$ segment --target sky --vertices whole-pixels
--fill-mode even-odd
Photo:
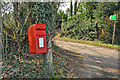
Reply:
[[[60,9],[66,13],[67,8],[70,8],[70,0],[66,0],[66,2],[62,3],[59,8],[59,11]],[[9,7],[11,6],[13,10],[12,4],[10,4]],[[72,0],[73,4],[74,6],[74,0]],[[9,11],[4,11],[7,13],[9,13]],[[4,8],[8,8],[6,5]],[[73,6],[73,8],[74,8],[74,7]]]
[[[59,8],[59,10],[61,10],[65,12],[66,12],[66,9],[69,8],[70,8],[70,2],[66,2],[66,4],[65,2],[63,6],[62,4]]]
[[[70,0],[66,0],[66,2],[62,4],[64,4],[59,7],[59,10],[62,9],[66,13],[66,10],[67,8],[70,8]],[[75,2],[75,0],[72,0],[73,3],[72,4],[74,6],[74,2]],[[74,7],[73,8],[74,8]],[[74,10],[74,9],[73,10]]]
[[[98,2],[116,2],[120,1],[120,0],[77,0],[77,2],[81,2],[84,1],[82,2],[87,1],[89,2],[91,1],[95,2],[93,1]],[[62,4],[59,8],[59,10],[62,9],[66,14],[66,9],[69,8],[70,8],[70,0],[65,0],[65,5],[63,6]],[[73,4],[72,2],[73,7],[74,5],[75,0],[72,0]],[[74,6],[73,9],[74,11]]]

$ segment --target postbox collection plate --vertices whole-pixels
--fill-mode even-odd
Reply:
[[[39,38],[39,48],[44,47],[44,39],[43,38]]]

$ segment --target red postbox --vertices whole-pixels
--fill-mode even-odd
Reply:
[[[31,26],[30,26],[28,30],[28,34],[29,48],[29,53],[46,53],[47,52],[47,48],[46,44],[47,46],[46,41],[46,25],[44,24],[35,24]]]

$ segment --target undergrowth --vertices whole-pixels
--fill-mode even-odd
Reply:
[[[58,39],[58,40],[70,42],[81,43],[93,45],[104,47],[112,48],[120,50],[120,46],[118,45],[107,44],[100,41],[93,41],[81,40],[77,40],[65,37],[61,37],[59,38]]]
[[[46,74],[44,74],[43,69],[43,59],[42,54],[36,54],[24,53],[23,52],[21,56],[17,55],[15,54],[17,53],[8,53],[10,54],[5,55],[7,54],[3,54],[3,67],[2,72],[3,78],[46,78]],[[53,62],[54,72],[52,77],[48,77],[51,78],[66,78],[67,76],[67,72],[65,71],[65,67],[64,67],[66,64],[61,56],[62,51],[61,50],[59,47],[55,46],[53,48]]]

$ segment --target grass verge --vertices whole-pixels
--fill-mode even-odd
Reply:
[[[57,38],[57,40],[69,42],[81,43],[93,45],[98,46],[111,48],[120,50],[120,46],[118,45],[107,44],[100,41],[91,41],[81,40],[77,40],[65,37],[59,37],[61,38]]]

